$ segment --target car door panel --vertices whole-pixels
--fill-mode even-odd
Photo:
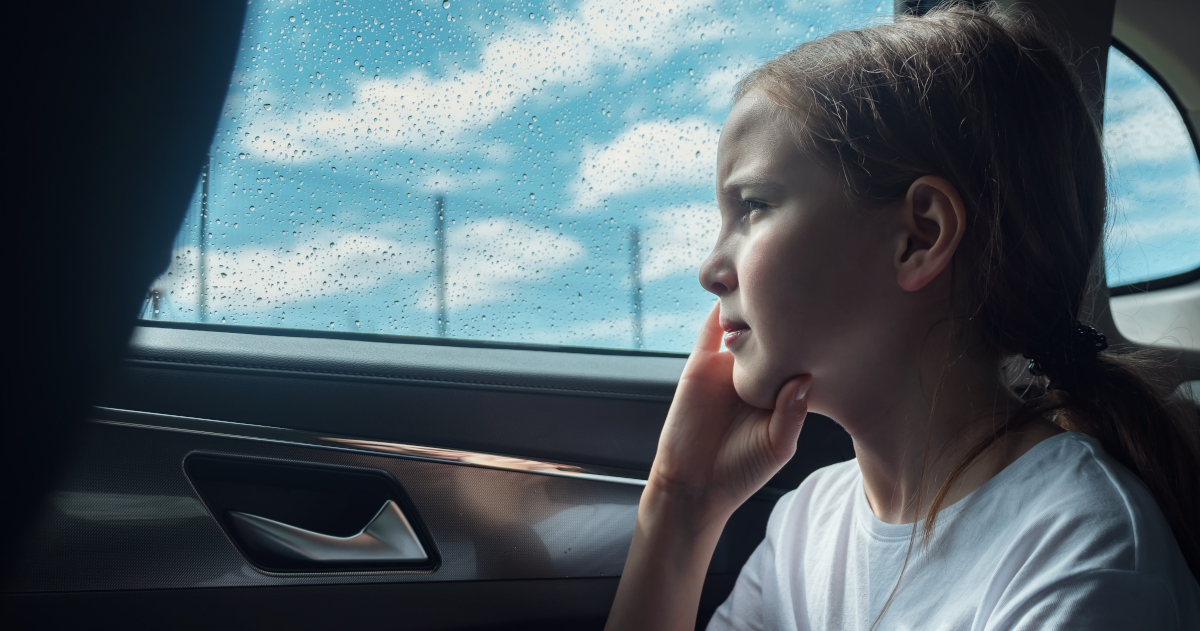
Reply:
[[[487,602],[506,580],[533,590],[512,602],[534,602],[557,589],[573,594],[565,604],[462,618],[462,625],[534,624],[541,619],[586,626],[602,620],[631,540],[637,505],[684,357],[570,353],[548,348],[445,346],[401,340],[344,339],[162,327],[140,327],[122,370],[113,376],[92,415],[71,467],[57,485],[5,592],[13,611],[51,611],[60,618],[87,602],[80,593],[106,592],[146,601],[146,613],[201,589],[238,603],[237,589],[343,587],[368,603],[377,603],[372,586],[416,586],[430,594],[458,594],[464,603]],[[199,456],[251,459],[304,467],[345,467],[389,476],[411,500],[410,518],[427,530],[437,567],[411,571],[294,572],[256,565],[188,477],[186,461]],[[727,594],[740,567],[760,541],[774,501],[816,467],[853,456],[846,434],[827,418],[811,416],[796,459],[732,517],[711,564],[701,614],[706,617]],[[430,628],[455,628],[457,617],[429,617],[442,601],[432,596],[415,603],[415,620],[429,620]],[[318,615],[299,626],[320,627]],[[575,585],[545,590],[547,584]]]
[[[647,357],[388,342],[141,327],[134,339],[128,365],[101,401],[104,406],[392,440],[647,470],[684,359],[677,357]]]

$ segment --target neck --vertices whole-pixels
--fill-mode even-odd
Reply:
[[[1019,404],[1004,385],[994,362],[960,358],[947,367],[943,361],[926,362],[892,371],[903,382],[886,389],[896,395],[850,406],[839,419],[853,438],[866,496],[875,516],[888,523],[911,523],[924,518],[940,488],[967,451],[1004,423]],[[1039,441],[1061,430],[1048,423],[1034,423],[1006,437],[984,452],[951,486],[941,506],[948,506],[978,488]]]

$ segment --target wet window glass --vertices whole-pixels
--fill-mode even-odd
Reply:
[[[1196,150],[1180,112],[1167,93],[1145,70],[1115,47],[1109,53],[1104,118],[1104,141],[1109,167],[1109,218],[1105,246],[1106,275],[1109,286],[1118,286],[1177,275],[1200,267],[1200,172]]]
[[[205,172],[176,243],[171,267],[152,287],[142,318],[149,319],[526,343],[686,352],[711,299],[696,282],[698,267],[714,242],[719,220],[712,189],[717,137],[737,79],[758,63],[820,34],[889,17],[893,1],[608,1],[492,3],[438,2],[252,2],[229,95]]]

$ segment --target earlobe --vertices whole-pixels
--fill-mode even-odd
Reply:
[[[925,287],[942,273],[950,264],[965,231],[966,221],[965,208],[957,189],[946,179],[935,176],[922,176],[911,184],[901,208],[900,226],[901,232],[895,259],[898,284],[906,291],[915,292]]]

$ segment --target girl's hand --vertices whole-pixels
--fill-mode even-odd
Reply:
[[[718,301],[705,320],[681,378],[660,438],[657,454],[650,475],[645,499],[656,498],[685,511],[699,531],[715,522],[723,524],[732,512],[770,479],[795,454],[797,439],[807,412],[806,396],[812,378],[807,375],[792,378],[783,385],[777,397],[774,410],[753,407],[741,401],[734,388],[732,378],[734,359],[729,352],[719,352],[723,333],[719,323],[720,305]]]
[[[739,398],[732,384],[733,356],[719,352],[722,335],[717,304],[706,319],[680,381],[662,433],[648,483],[642,496],[633,539],[606,630],[694,630],[697,610],[707,568],[728,517],[792,457],[807,409],[805,397],[811,376],[796,377],[783,384],[773,411],[749,406]]]

